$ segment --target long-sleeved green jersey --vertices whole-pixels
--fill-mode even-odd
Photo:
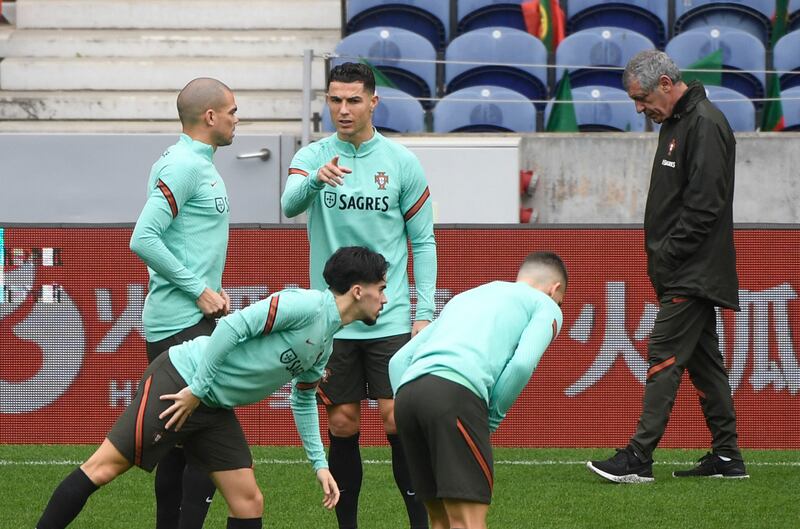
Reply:
[[[426,374],[432,374],[464,385],[488,404],[490,429],[493,433],[530,378],[546,348],[557,335],[562,323],[562,313],[558,306],[549,296],[525,283],[495,281],[461,293],[451,299],[434,322],[425,328],[394,355],[389,364],[390,380],[395,393],[404,384]]]
[[[291,405],[298,430],[308,457],[316,470],[328,467],[320,436],[315,391],[332,350],[333,336],[343,325],[333,294],[329,291],[290,289],[275,293],[269,297],[221,319],[211,336],[202,336],[169,349],[170,360],[187,383],[192,393],[208,406],[228,408],[250,404],[264,399],[292,380]]]
[[[146,340],[153,342],[169,337],[198,322],[204,316],[195,302],[206,287],[214,291],[220,291],[228,244],[229,206],[225,185],[213,164],[213,147],[182,134],[178,142],[169,148],[152,167],[148,183],[148,198],[135,226],[129,246],[147,265],[150,278],[142,318]]]
[[[336,338],[363,339],[379,338],[410,332],[410,298],[407,268],[409,240],[412,248],[414,277],[417,294],[416,320],[432,320],[435,308],[434,296],[437,267],[432,208],[427,182],[417,158],[407,148],[375,132],[373,137],[356,149],[351,143],[340,140],[336,134],[304,147],[293,158],[286,187],[282,197],[282,207],[289,218],[308,211],[307,229],[310,245],[310,280],[312,288],[322,289],[327,287],[322,274],[326,260],[339,248],[346,246],[365,246],[383,255],[389,264],[386,294],[388,301],[376,325],[369,327],[359,321],[342,330]],[[320,184],[316,178],[318,170],[339,155],[339,166],[350,168],[353,172],[344,176],[344,185],[335,187]]]

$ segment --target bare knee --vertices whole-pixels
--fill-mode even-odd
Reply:
[[[93,483],[98,486],[102,486],[107,484],[118,476],[127,471],[131,466],[130,462],[106,439],[90,457],[80,468]]]
[[[356,403],[329,406],[327,409],[328,413],[328,422],[329,428],[332,434],[338,437],[349,437],[359,432],[360,426],[360,405]]]
[[[394,399],[379,399],[378,402],[380,414],[384,429],[387,434],[396,434],[397,430],[394,417]]]
[[[235,518],[260,518],[263,514],[263,509],[264,503],[263,496],[259,488],[257,487],[249,487],[244,491],[240,491],[234,498],[227,498],[229,505],[230,515]]]

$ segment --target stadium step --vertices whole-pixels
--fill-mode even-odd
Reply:
[[[0,62],[0,90],[179,90],[190,80],[197,77],[214,77],[226,83],[234,90],[302,90],[303,76],[302,56],[296,57],[278,57],[254,59],[165,58],[147,59],[123,58],[9,58]],[[312,71],[312,89],[322,89],[324,85],[324,74],[323,69],[318,61]]]
[[[157,29],[339,29],[341,22],[341,3],[337,0],[204,0],[16,0],[16,22],[18,28],[77,28],[98,29],[121,28]]]
[[[2,91],[0,95],[0,121],[8,120],[177,120],[176,91]],[[301,91],[242,90],[235,93],[239,116],[242,121],[299,121],[302,106]],[[312,105],[312,110],[319,111],[324,103],[320,95]]]
[[[58,58],[129,57],[200,57],[257,58],[301,55],[304,49],[311,49],[320,54],[332,51],[340,39],[339,29],[319,30],[288,30],[284,29],[236,31],[228,30],[205,31],[185,30],[93,30],[12,29],[0,27],[0,57]]]

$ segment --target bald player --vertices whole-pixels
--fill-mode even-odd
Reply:
[[[493,486],[493,461],[490,437],[527,383],[545,350],[558,333],[562,323],[561,305],[567,287],[567,271],[561,259],[551,252],[536,252],[527,256],[520,268],[515,282],[495,281],[461,293],[449,301],[438,318],[398,351],[389,363],[389,375],[395,395],[395,420],[417,497],[425,503],[432,529],[484,529]]]
[[[217,147],[231,145],[238,120],[233,92],[217,79],[197,78],[188,83],[178,95],[177,106],[183,132],[178,142],[166,150],[152,168],[148,183],[148,198],[134,228],[129,247],[147,264],[149,275],[148,294],[141,312],[149,363],[169,348],[199,336],[211,335],[216,318],[229,313],[230,301],[221,284],[227,249],[229,222],[229,203],[224,182],[213,164],[213,157]],[[201,529],[216,488],[206,471],[187,465],[182,447],[175,447],[158,465],[155,481],[157,529]]]

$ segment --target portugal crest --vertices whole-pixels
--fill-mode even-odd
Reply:
[[[386,186],[389,181],[389,177],[386,173],[381,171],[377,173],[374,177],[375,182],[377,185],[379,190],[386,190]]]
[[[324,202],[325,206],[329,208],[333,208],[335,206],[336,202],[336,193],[329,191],[325,191],[324,194]]]
[[[677,143],[675,138],[673,138],[670,143],[669,142],[667,156],[671,156],[673,152],[676,147]]]

